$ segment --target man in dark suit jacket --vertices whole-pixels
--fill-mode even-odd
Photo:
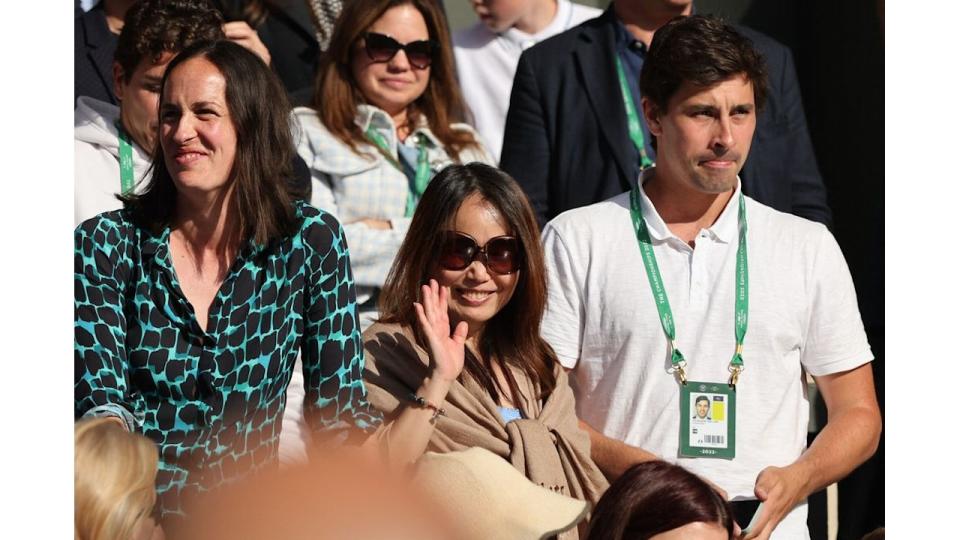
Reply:
[[[541,225],[567,209],[599,202],[630,189],[640,174],[639,152],[628,134],[627,115],[615,65],[619,35],[630,35],[631,45],[641,57],[655,30],[675,15],[690,15],[692,5],[671,6],[661,0],[615,0],[603,15],[540,43],[522,53],[515,76],[508,113],[500,167],[514,177],[528,195]],[[738,26],[766,59],[769,83],[766,107],[760,112],[750,155],[740,175],[745,193],[770,207],[829,225],[831,214],[807,128],[791,52],[785,46],[758,32]],[[644,122],[639,104],[638,67],[631,83],[640,122]],[[643,124],[647,142],[652,139]],[[648,155],[654,153],[648,142]]]
[[[124,15],[135,0],[102,0],[85,13],[81,10],[75,18],[75,100],[81,96],[89,96],[100,101],[118,105],[118,101],[114,91],[112,67],[119,34]]]

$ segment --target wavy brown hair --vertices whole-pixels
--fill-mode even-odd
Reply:
[[[464,373],[476,379],[497,401],[497,383],[492,375],[491,362],[519,367],[540,389],[540,399],[546,399],[557,385],[553,372],[557,358],[551,347],[540,336],[540,325],[546,305],[546,275],[537,222],[525,194],[510,176],[496,168],[477,162],[463,165],[451,165],[440,171],[427,187],[413,217],[408,231],[387,277],[379,299],[379,308],[382,322],[403,324],[413,329],[420,345],[424,347],[426,342],[420,331],[413,304],[420,301],[420,286],[426,283],[435,268],[445,232],[452,228],[458,210],[468,197],[476,193],[488,204],[496,208],[506,221],[509,233],[517,237],[523,250],[516,288],[509,302],[487,322],[479,337],[479,359],[468,353],[465,360]],[[517,386],[508,369],[502,370],[514,395],[518,395]]]
[[[293,157],[295,152],[291,136],[290,108],[282,85],[276,75],[255,54],[231,41],[199,42],[186,48],[172,60],[165,71],[161,85],[161,96],[171,74],[182,64],[193,58],[203,58],[215,65],[225,80],[225,99],[237,137],[237,146],[230,181],[235,183],[232,204],[238,221],[241,238],[262,246],[295,233],[299,224],[293,199],[304,196],[293,185]],[[165,161],[159,137],[153,152],[152,174],[143,193],[122,198],[138,224],[155,232],[170,225],[176,214],[177,191]],[[158,110],[158,122],[163,124]]]
[[[412,127],[419,115],[425,117],[431,131],[443,144],[447,154],[458,160],[460,151],[479,144],[469,132],[451,129],[451,123],[468,121],[468,113],[456,78],[450,36],[445,17],[435,0],[354,0],[346,2],[335,26],[329,48],[321,57],[315,92],[311,104],[328,130],[356,152],[357,145],[367,142],[361,129],[355,122],[358,104],[366,102],[352,75],[352,56],[363,33],[389,9],[410,4],[424,17],[431,41],[437,42],[426,91],[410,105],[408,117]]]

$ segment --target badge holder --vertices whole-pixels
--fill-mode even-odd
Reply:
[[[680,395],[681,423],[679,452],[681,457],[733,459],[735,455],[736,393],[735,388],[726,383],[688,381],[680,387]]]

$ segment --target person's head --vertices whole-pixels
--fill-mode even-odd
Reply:
[[[481,353],[523,367],[547,394],[554,386],[552,371],[555,355],[540,337],[539,329],[546,302],[546,276],[537,223],[526,196],[510,176],[496,168],[480,163],[447,166],[434,177],[423,194],[381,293],[380,308],[383,321],[403,323],[418,329],[412,305],[419,300],[420,287],[431,278],[450,288],[449,312],[452,323],[467,321],[470,336],[477,340]],[[468,361],[465,370],[485,384],[487,376]]]
[[[471,4],[478,18],[491,32],[500,33],[514,27],[528,26],[535,21],[549,23],[550,19],[546,17],[555,9],[556,0],[471,0]],[[526,32],[531,34],[542,29],[546,25],[536,24]]]
[[[113,80],[116,96],[120,102],[121,120],[124,128],[138,145],[148,152],[153,150],[157,131],[156,114],[161,80],[166,66],[177,52],[198,41],[224,38],[222,27],[223,21],[218,11],[212,8],[206,0],[140,0],[127,10],[117,43],[113,66]]]
[[[155,478],[157,472],[158,450],[155,444],[143,436],[127,432],[118,422],[108,417],[78,421],[75,426],[75,535],[77,540],[96,540],[108,538],[128,538],[138,540],[149,540],[160,532],[151,516],[156,499]]]
[[[703,480],[680,466],[657,460],[640,463],[630,468],[610,486],[598,503],[593,513],[588,540],[680,540],[732,540],[734,532],[732,512],[727,502]]]
[[[695,403],[696,413],[698,417],[702,419],[707,417],[709,409],[709,401],[708,397],[704,396],[700,396],[696,398]]]
[[[640,85],[644,115],[651,133],[656,139],[658,176],[663,174],[683,182],[691,189],[705,193],[723,193],[735,188],[737,176],[747,157],[756,125],[756,116],[766,97],[767,79],[764,61],[750,41],[731,26],[716,18],[695,15],[674,19],[656,31],[641,72]]]
[[[155,228],[170,225],[175,217],[179,200],[224,202],[242,237],[263,245],[294,231],[296,218],[288,180],[292,175],[293,147],[288,103],[282,86],[274,73],[253,53],[229,40],[199,42],[185,49],[171,61],[162,80],[159,113],[160,143],[155,151],[152,177],[142,195],[128,198],[142,224]]]
[[[355,121],[358,104],[365,103],[380,108],[393,117],[405,112],[410,123],[423,114],[432,132],[455,157],[463,147],[475,143],[471,136],[451,129],[449,124],[465,120],[466,110],[456,79],[447,23],[435,0],[357,0],[346,3],[335,27],[328,50],[321,59],[313,104],[325,126],[353,149],[365,139]]]

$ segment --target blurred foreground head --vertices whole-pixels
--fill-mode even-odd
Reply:
[[[207,494],[188,510],[192,518],[181,529],[169,531],[170,537],[180,540],[265,540],[269,539],[302,540],[379,539],[402,540],[487,540],[493,538],[516,540],[537,540],[572,527],[586,515],[586,502],[557,494],[532,483],[505,460],[481,448],[442,454],[427,452],[409,474],[398,474],[356,448],[333,452],[312,452],[309,464],[263,473],[231,486]]]
[[[75,539],[80,540],[150,539],[163,538],[162,533],[152,520],[151,515],[156,499],[155,484],[158,458],[156,445],[143,436],[127,432],[119,423],[108,417],[77,421],[75,428]]]
[[[275,540],[339,540],[343,539],[442,540],[459,537],[427,497],[412,489],[405,480],[356,448],[338,451],[312,452],[309,464],[267,471],[230,486],[205,494],[188,511],[191,517],[180,529],[168,531],[170,538],[188,540]]]

